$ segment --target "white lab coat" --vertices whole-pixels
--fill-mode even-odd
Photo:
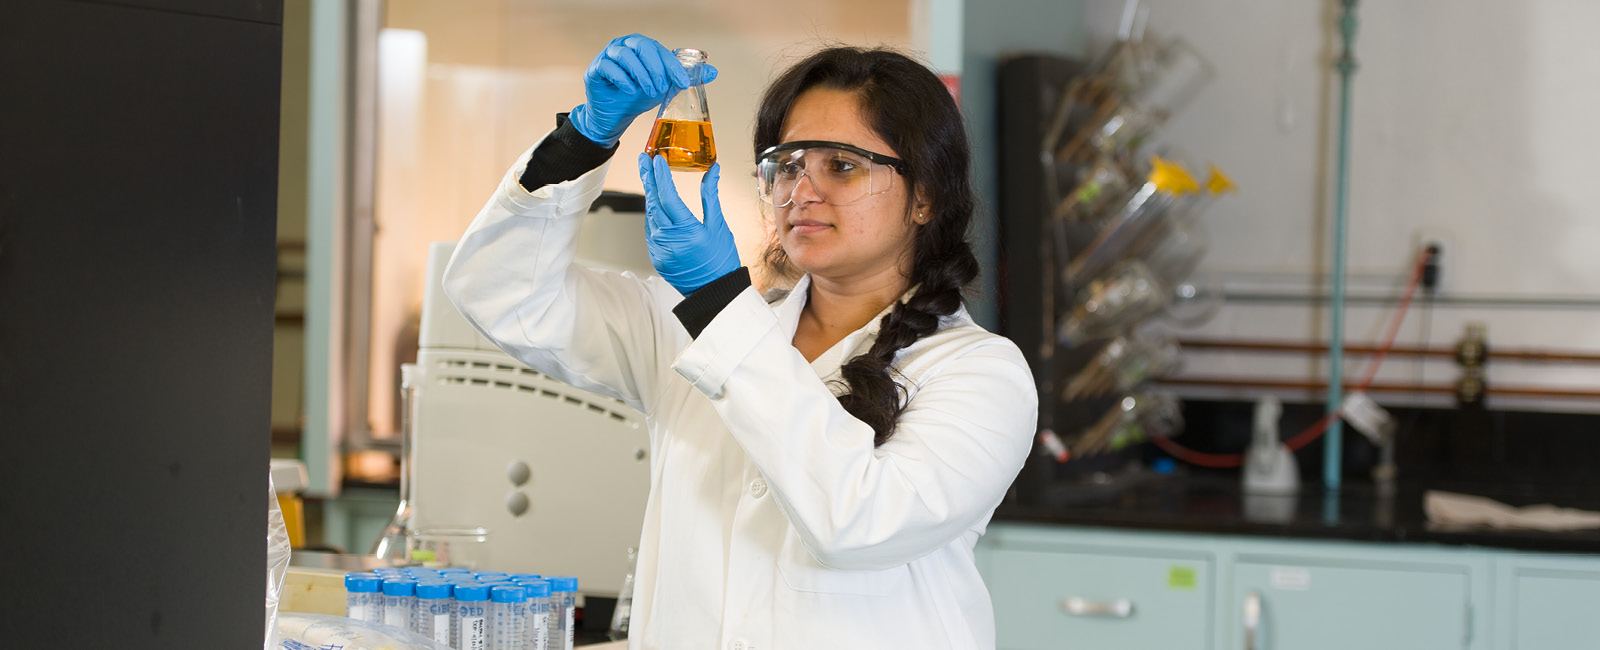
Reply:
[[[895,363],[910,400],[889,443],[874,449],[872,429],[843,410],[827,382],[845,361],[872,345],[878,319],[848,336],[809,365],[791,343],[810,281],[770,305],[752,287],[735,299],[693,340],[670,311],[682,297],[666,282],[574,266],[574,240],[588,207],[601,191],[606,167],[529,194],[517,181],[530,155],[525,151],[463,236],[444,276],[445,292],[475,328],[529,366],[577,387],[616,397],[645,413],[651,441],[651,487],[639,546],[630,649],[815,650],[825,648],[994,648],[992,603],[975,565],[973,547],[1029,452],[1038,403],[1031,374],[1016,345],[975,325],[964,310],[945,319],[942,329],[902,351]]]

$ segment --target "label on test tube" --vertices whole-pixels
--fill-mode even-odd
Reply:
[[[530,619],[531,623],[530,628],[529,640],[531,644],[530,650],[548,650],[548,635],[549,607],[547,602],[540,606],[540,611],[534,611]]]
[[[564,622],[565,632],[565,650],[573,650],[575,641],[574,632],[574,620],[575,606],[565,605],[564,603],[563,607],[565,618]]]
[[[487,650],[488,632],[487,607],[488,588],[483,586],[464,586],[455,589],[457,604],[457,628],[458,634],[457,643],[452,646],[460,650]]]
[[[485,607],[480,603],[476,603],[470,606],[464,606],[476,615],[468,616],[464,614],[461,618],[461,641],[460,650],[487,650],[487,618],[484,611]]]
[[[434,641],[442,645],[448,646],[451,640],[450,636],[451,626],[451,615],[448,601],[435,601],[430,604],[429,615],[432,619],[431,635]]]

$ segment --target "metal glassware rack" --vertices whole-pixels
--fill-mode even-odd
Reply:
[[[1098,470],[1127,462],[1119,452],[1154,436],[1175,436],[1183,429],[1180,404],[1174,395],[1150,388],[1148,380],[1176,369],[1180,354],[1173,339],[1145,326],[1153,320],[1191,320],[1212,295],[1192,277],[1205,249],[1205,230],[1199,219],[1216,195],[1232,190],[1231,182],[1214,167],[1202,183],[1174,155],[1159,155],[1153,136],[1211,77],[1210,66],[1182,40],[1173,39],[1151,46],[1129,32],[1097,63],[1087,66],[1049,55],[1020,57],[1001,63],[1001,78],[1003,330],[1022,346],[1035,371],[1040,392],[1039,459],[1047,478],[1059,475],[1064,464]]]

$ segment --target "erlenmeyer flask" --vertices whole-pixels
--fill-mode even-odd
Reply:
[[[404,562],[410,559],[408,546],[411,530],[412,509],[409,502],[411,483],[412,454],[415,441],[415,394],[420,376],[419,368],[414,364],[402,364],[400,393],[401,403],[401,414],[400,431],[402,440],[400,478],[400,500],[393,517],[368,554],[378,559]]]
[[[674,52],[690,78],[690,87],[669,97],[662,104],[645,150],[650,155],[660,155],[667,159],[670,168],[676,171],[707,171],[717,159],[705,91],[703,72],[707,57],[704,51],[685,47]]]

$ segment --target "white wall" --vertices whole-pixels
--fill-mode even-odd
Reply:
[[[1353,293],[1392,295],[1425,237],[1443,241],[1443,279],[1430,330],[1424,336],[1415,309],[1399,339],[1406,344],[1450,345],[1459,337],[1466,321],[1488,322],[1490,346],[1600,350],[1600,212],[1597,206],[1595,150],[1600,139],[1600,43],[1592,27],[1600,24],[1600,4],[1586,0],[1409,0],[1359,3],[1354,100],[1348,261]],[[1213,245],[1203,270],[1221,278],[1230,293],[1283,289],[1306,296],[1316,275],[1330,269],[1334,132],[1338,94],[1331,62],[1338,52],[1333,0],[1146,0],[1151,33],[1183,36],[1219,70],[1215,82],[1161,134],[1161,140],[1198,161],[1214,160],[1236,177],[1241,193],[1218,204],[1208,216]],[[1229,302],[1215,320],[1185,336],[1326,340],[1328,314],[1305,305]],[[1324,366],[1301,359],[1190,352],[1187,374],[1326,379]],[[1490,365],[1490,383],[1589,389],[1600,387],[1600,367],[1499,364]],[[1122,0],[1088,0],[1086,12],[1092,50],[1099,52],[1113,40]],[[1449,362],[1422,364],[1408,360],[1387,362],[1379,381],[1453,381],[1458,372]],[[1357,305],[1348,315],[1346,341],[1377,342],[1392,305]],[[1588,410],[1594,403],[1498,400],[1493,406]],[[1352,357],[1345,373],[1359,374],[1365,361]],[[1561,307],[1534,304],[1548,299],[1583,303]]]
[[[828,0],[800,3],[745,2],[738,0],[663,1],[659,0],[458,0],[448,3],[423,0],[388,0],[385,28],[416,31],[391,40],[393,57],[380,64],[381,87],[376,218],[379,230],[374,249],[370,418],[375,433],[393,431],[397,344],[410,316],[420,311],[427,242],[457,239],[516,157],[554,124],[554,117],[584,100],[581,76],[592,58],[610,38],[640,31],[669,46],[705,49],[721,76],[706,89],[723,172],[720,194],[729,225],[747,262],[755,259],[762,231],[752,177],[751,128],[760,93],[777,69],[828,42],[899,47],[915,54],[910,27],[913,0]],[[645,115],[624,135],[607,177],[607,189],[642,192],[635,161],[653,121]],[[698,212],[698,174],[674,176],[685,201]],[[924,6],[918,15],[930,21],[930,11]],[[923,39],[938,30],[922,29]]]

